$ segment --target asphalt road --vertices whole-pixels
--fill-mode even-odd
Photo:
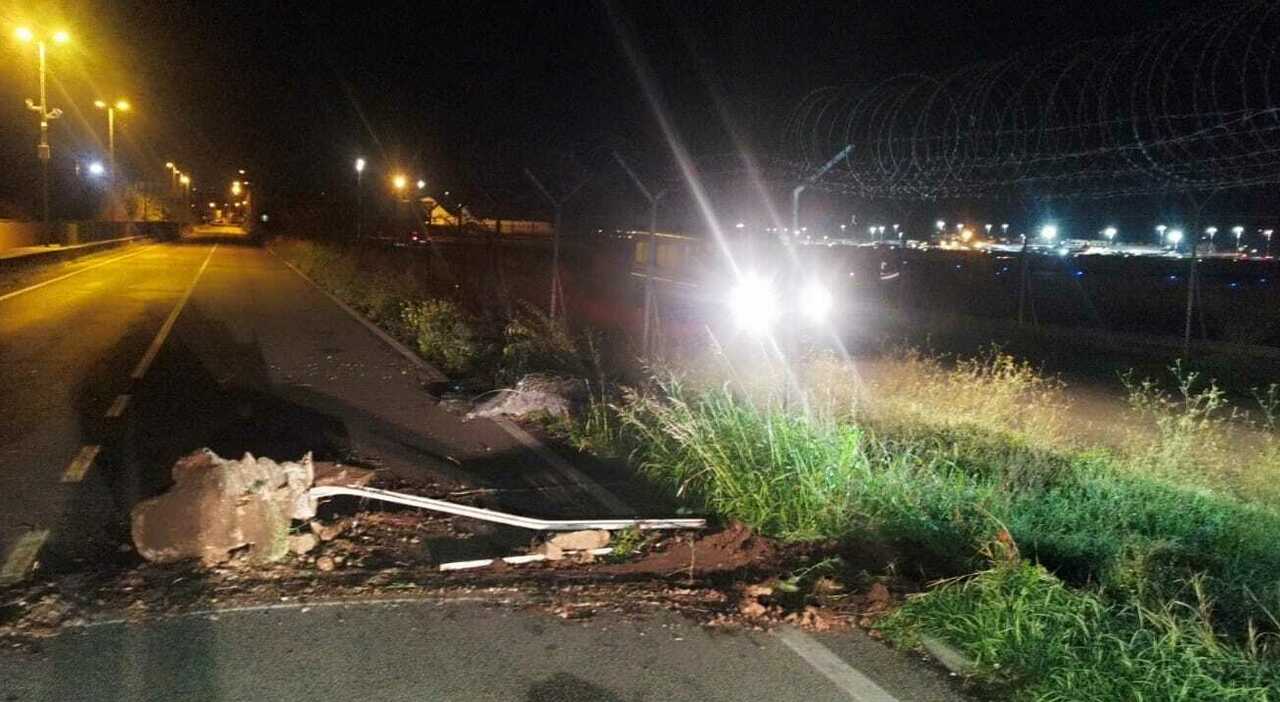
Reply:
[[[0,580],[40,571],[79,572],[111,559],[127,559],[127,511],[137,500],[164,489],[173,459],[205,445],[226,456],[248,451],[286,460],[311,450],[320,458],[363,461],[404,475],[500,489],[497,506],[536,515],[582,517],[617,512],[581,485],[582,475],[559,471],[496,423],[465,422],[439,408],[423,387],[434,378],[392,349],[281,261],[234,230],[206,229],[187,241],[142,247],[53,283],[0,300]],[[719,634],[660,613],[643,621],[565,622],[544,614],[466,604],[417,603],[231,611],[135,624],[111,624],[71,630],[47,642],[43,654],[0,653],[0,700],[132,699],[468,699],[584,700],[849,699],[884,702],[876,683],[905,700],[959,700],[937,672],[852,634],[817,641],[803,634]],[[498,531],[437,559],[502,555],[511,543],[527,543],[528,533]],[[584,473],[637,512],[659,510],[627,493],[624,476],[588,464]]]

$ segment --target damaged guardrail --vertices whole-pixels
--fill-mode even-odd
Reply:
[[[551,520],[528,517],[424,497],[370,487],[321,486],[311,488],[308,494],[314,499],[338,496],[349,496],[377,500],[496,523],[539,531],[619,530],[633,528],[644,530],[677,529],[701,529],[706,527],[706,520],[698,518],[668,518],[658,519],[642,518]]]

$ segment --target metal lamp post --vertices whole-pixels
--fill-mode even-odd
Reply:
[[[50,236],[49,165],[51,150],[48,141],[48,122],[63,115],[61,109],[48,107],[46,86],[47,80],[47,49],[45,40],[36,36],[32,30],[23,26],[14,32],[19,40],[26,43],[35,42],[38,49],[39,77],[39,104],[28,97],[26,106],[39,114],[40,140],[37,146],[37,156],[41,162],[42,172],[42,218],[46,243]],[[52,36],[53,43],[64,44],[70,41],[70,35],[64,31],[57,31]]]
[[[123,99],[118,99],[113,103],[109,104],[102,100],[96,100],[94,104],[96,108],[105,110],[108,117],[108,150],[109,160],[108,191],[111,195],[110,206],[111,210],[110,215],[113,221],[115,217],[115,207],[117,194],[117,164],[114,145],[114,136],[115,114],[117,110],[124,112],[130,110],[130,103]]]

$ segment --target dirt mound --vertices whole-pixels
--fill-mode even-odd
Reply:
[[[603,565],[593,569],[597,572],[609,574],[650,574],[664,576],[679,573],[699,574],[735,570],[772,561],[779,554],[779,548],[770,540],[757,536],[745,525],[735,522],[722,531],[695,536],[670,538],[657,545],[654,550],[637,560],[625,563]]]

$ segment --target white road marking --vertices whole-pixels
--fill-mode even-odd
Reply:
[[[101,449],[101,445],[87,445],[82,447],[78,454],[73,459],[64,472],[60,482],[80,482],[88,472]]]
[[[535,437],[508,420],[497,418],[492,421],[523,445],[533,451],[546,463],[570,480],[574,485],[565,487],[580,487],[605,507],[617,514],[634,514],[634,509],[551,450]],[[437,382],[447,381],[448,377],[442,372],[426,362],[411,350],[390,336],[371,321],[330,293],[288,261],[271,251],[285,265],[313,286],[334,303],[394,350]]]
[[[207,267],[217,247],[215,244],[198,270],[179,301],[173,309],[141,359],[131,374],[131,378],[136,381],[144,377],[171,331],[179,316],[189,300],[200,278]]]
[[[152,248],[156,244],[152,244],[144,247],[140,250],[120,256],[88,266],[82,269],[65,274],[27,287],[19,290],[0,295],[0,302],[43,287],[51,284],[105,265],[138,255]]]
[[[850,666],[825,646],[804,632],[794,627],[786,626],[776,630],[775,635],[789,648],[856,702],[898,702],[898,700],[860,672]]]
[[[11,547],[0,569],[0,585],[9,585],[20,581],[26,577],[50,533],[48,529],[39,529],[24,533]]]
[[[116,397],[106,414],[106,418],[118,418],[123,415],[129,404],[132,396],[128,394],[121,394]]]

